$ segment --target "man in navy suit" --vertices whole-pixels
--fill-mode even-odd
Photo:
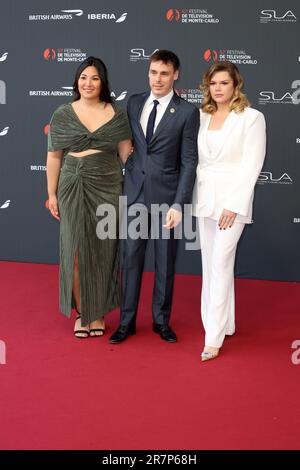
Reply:
[[[149,82],[151,91],[131,96],[128,103],[128,113],[133,135],[134,149],[125,166],[124,193],[127,197],[128,211],[128,229],[132,220],[132,215],[138,213],[143,216],[142,236],[137,237],[128,230],[129,234],[123,245],[121,314],[120,325],[110,338],[110,343],[119,343],[136,332],[135,324],[146,248],[150,232],[154,233],[155,279],[152,302],[153,331],[159,334],[163,340],[176,343],[177,337],[169,325],[172,301],[176,252],[176,240],[173,229],[181,222],[183,205],[191,203],[192,193],[198,160],[197,141],[199,126],[199,111],[196,107],[174,94],[173,85],[179,74],[179,59],[172,51],[158,50],[150,57]],[[167,206],[165,213],[157,211],[157,205]]]

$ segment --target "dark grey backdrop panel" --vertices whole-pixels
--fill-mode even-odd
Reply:
[[[0,218],[1,230],[0,259],[34,262],[56,263],[58,259],[58,225],[45,208],[47,196],[45,171],[46,151],[46,137],[44,130],[54,109],[63,102],[70,101],[70,89],[78,62],[72,61],[79,56],[97,55],[108,65],[112,90],[118,99],[123,91],[125,98],[118,102],[125,107],[129,95],[147,89],[148,56],[157,48],[170,48],[178,54],[182,63],[181,75],[176,87],[179,93],[198,106],[201,98],[198,87],[202,74],[214,59],[225,57],[236,61],[246,81],[245,90],[254,107],[265,113],[268,129],[268,149],[266,161],[257,186],[254,211],[254,224],[246,229],[239,247],[236,272],[239,277],[300,281],[299,231],[300,227],[299,152],[300,139],[299,120],[299,105],[292,102],[292,92],[300,100],[300,82],[292,89],[292,82],[300,80],[299,37],[300,8],[296,0],[285,2],[278,0],[262,2],[257,0],[245,5],[238,1],[178,1],[174,4],[157,0],[105,1],[20,1],[1,1],[0,41]],[[201,272],[200,251],[185,251],[185,241],[179,245],[177,272],[197,274]],[[145,268],[151,269],[153,265],[151,249]]]

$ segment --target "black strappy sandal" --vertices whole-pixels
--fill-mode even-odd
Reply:
[[[93,328],[95,329],[90,329],[89,334],[91,338],[100,337],[102,337],[105,333],[105,329],[103,328]],[[92,332],[92,333],[101,332],[103,333],[101,334],[95,334],[91,335],[90,333]]]
[[[102,337],[105,333],[105,328],[91,328],[90,331],[90,336],[91,338],[98,337]],[[91,336],[91,331],[92,333],[96,333],[100,332],[102,334],[92,334]]]
[[[77,329],[79,330],[74,330],[74,336],[77,338],[81,339],[85,339],[89,337],[90,332],[91,331],[87,330]],[[78,314],[75,319],[75,323],[78,319],[82,318],[81,317],[78,311]]]

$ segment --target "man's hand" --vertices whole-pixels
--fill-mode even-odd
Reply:
[[[166,216],[166,223],[163,227],[168,229],[172,229],[174,228],[181,222],[182,218],[182,213],[176,209],[170,208]]]

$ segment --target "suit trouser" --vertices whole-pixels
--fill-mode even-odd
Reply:
[[[152,300],[152,311],[153,321],[158,324],[168,324],[171,311],[174,280],[175,263],[177,247],[177,241],[174,237],[174,230],[168,230],[162,227],[165,222],[165,214],[150,214],[145,205],[142,191],[138,199],[135,203],[128,207],[127,228],[128,237],[122,241],[121,287],[121,325],[128,325],[135,317],[137,312],[146,250],[149,238],[154,238],[155,276],[154,286]],[[140,231],[140,237],[134,238],[134,229],[136,226]],[[132,213],[137,213],[140,220],[139,224],[135,222],[136,216]]]
[[[245,225],[244,223],[235,222],[232,227],[225,230],[219,230],[218,221],[204,217],[198,217],[200,236],[202,263],[202,281],[201,310],[202,320],[205,331],[205,345],[219,348],[222,346],[225,336],[234,334],[235,330],[235,307],[234,284],[234,267],[237,244],[239,240]]]

